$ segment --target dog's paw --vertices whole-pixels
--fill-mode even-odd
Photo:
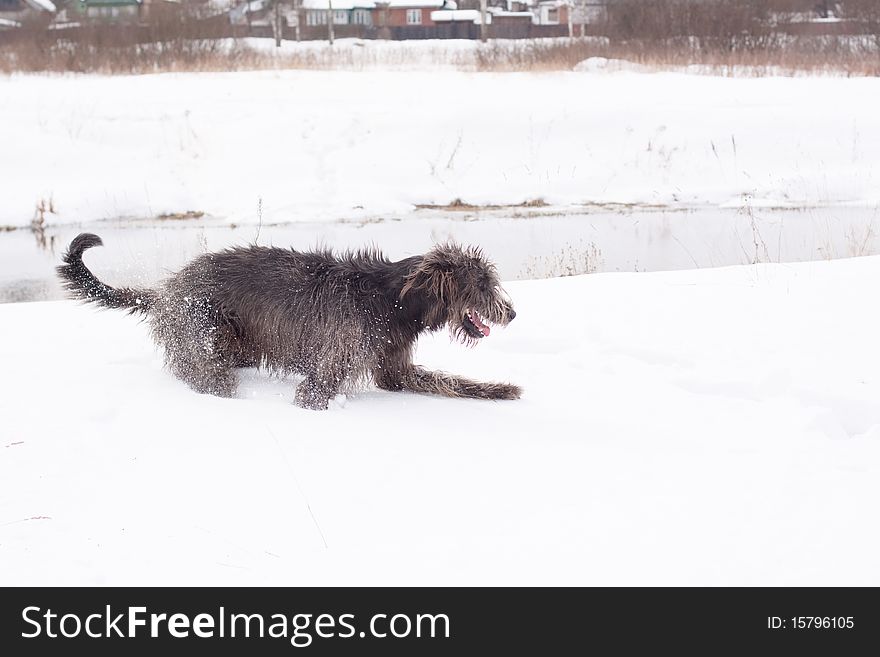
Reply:
[[[329,400],[326,396],[313,393],[306,388],[301,384],[297,389],[294,398],[294,405],[307,410],[328,410]]]
[[[516,385],[503,383],[505,384],[494,384],[491,396],[492,399],[507,400],[513,400],[520,399],[522,393],[522,389]]]

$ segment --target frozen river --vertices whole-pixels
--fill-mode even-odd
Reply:
[[[307,249],[318,245],[341,249],[378,246],[393,260],[425,251],[434,242],[449,239],[482,246],[506,280],[553,277],[597,272],[670,270],[713,267],[761,262],[792,262],[880,254],[877,236],[880,207],[684,209],[614,206],[594,206],[580,210],[539,209],[527,211],[505,208],[490,210],[421,210],[402,216],[354,222],[303,222],[273,225],[231,225],[219,220],[102,221],[76,226],[47,227],[43,232],[21,229],[0,233],[0,302],[46,300],[64,297],[52,271],[67,243],[80,231],[96,232],[104,239],[105,247],[91,250],[85,260],[98,276],[110,284],[149,285],[201,252],[250,243]]]

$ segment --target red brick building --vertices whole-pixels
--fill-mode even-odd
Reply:
[[[431,18],[431,12],[444,8],[447,4],[447,0],[388,0],[385,2],[377,1],[373,13],[373,25],[380,27],[410,27],[431,26],[436,25]]]

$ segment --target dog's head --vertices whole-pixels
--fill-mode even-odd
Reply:
[[[495,266],[485,258],[480,249],[473,247],[464,248],[452,243],[436,246],[423,256],[415,268],[406,276],[401,297],[414,293],[424,294],[428,301],[426,324],[435,329],[447,323],[453,335],[463,343],[473,344],[490,334],[491,325],[507,325],[513,320],[516,314],[509,299],[501,286]]]

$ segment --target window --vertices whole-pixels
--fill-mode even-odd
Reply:
[[[548,23],[553,24],[557,24],[559,21],[559,12],[557,8],[553,8],[548,10]]]
[[[370,14],[368,10],[360,9],[356,9],[353,13],[353,19],[355,24],[362,25],[370,25]]]
[[[408,25],[420,25],[422,22],[422,13],[421,9],[408,9],[406,16],[406,21]]]
[[[333,10],[333,21],[335,25],[341,25],[348,24],[348,12],[345,10]]]
[[[322,10],[318,10],[316,11],[308,11],[307,16],[307,25],[314,26],[321,25],[325,25],[327,22],[327,18],[326,11]]]

